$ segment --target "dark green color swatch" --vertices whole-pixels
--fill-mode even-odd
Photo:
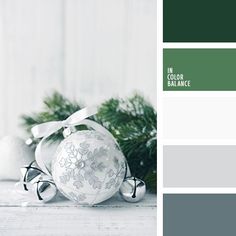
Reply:
[[[163,226],[164,236],[228,236],[232,236],[236,235],[236,226],[235,222],[236,216],[236,194],[165,194],[163,201],[163,213],[164,211],[163,220]]]
[[[217,1],[209,0],[200,0],[196,1],[192,0],[163,0],[163,38],[164,42],[236,42],[236,32],[235,28],[236,16],[235,12],[236,6],[236,1],[232,0]]]
[[[166,91],[236,91],[236,49],[164,49],[163,58],[163,89]]]

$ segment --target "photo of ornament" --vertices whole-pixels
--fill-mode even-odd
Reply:
[[[127,161],[113,135],[106,129],[94,121],[88,120],[86,118],[96,113],[97,109],[95,106],[90,108],[85,108],[76,112],[63,121],[53,121],[46,123],[40,124],[32,128],[32,132],[35,138],[42,138],[35,151],[36,161],[39,167],[34,167],[32,162],[30,166],[22,168],[23,178],[22,183],[27,192],[27,182],[36,186],[37,199],[46,201],[51,200],[54,196],[54,187],[58,189],[65,197],[81,205],[91,205],[98,204],[110,198],[119,191],[121,185],[126,186],[126,182],[134,186],[130,189],[125,188],[124,195],[125,200],[131,202],[136,202],[141,200],[145,193],[146,187],[144,182],[139,179],[133,178],[125,178],[128,174],[130,177],[130,170]],[[51,135],[62,128],[64,128],[64,139],[59,145],[51,161],[50,169],[46,164],[42,150],[44,141]],[[93,130],[87,130],[77,131],[73,127],[77,125],[84,125]],[[132,192],[132,200],[128,200],[127,194]],[[49,192],[44,191],[48,188]]]
[[[87,118],[88,119],[96,122],[108,130],[114,137],[126,159],[127,162],[131,170],[137,175],[134,176],[145,181],[148,192],[156,193],[157,187],[157,157],[157,115],[154,107],[141,93],[134,93],[133,95],[125,98],[119,97],[113,97],[106,99],[103,103],[98,106],[98,110],[96,114]],[[61,121],[66,119],[74,113],[81,109],[83,106],[81,102],[70,99],[63,94],[55,91],[50,96],[46,96],[43,100],[43,106],[42,110],[36,113],[27,114],[23,115],[21,121],[24,129],[28,134],[31,139],[28,143],[32,143],[31,147],[35,147],[39,142],[41,138],[34,138],[31,131],[32,127],[36,126],[43,123],[53,121]],[[57,145],[73,132],[86,129],[84,126],[68,126],[51,134],[44,143],[48,146],[49,151],[48,156],[44,158],[44,161],[50,160],[54,153]],[[50,167],[50,163],[48,163],[48,167]]]

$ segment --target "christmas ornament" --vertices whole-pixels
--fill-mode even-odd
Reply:
[[[46,174],[52,177],[59,191],[66,197],[80,204],[87,205],[91,205],[99,203],[108,199],[118,191],[126,175],[129,174],[129,169],[125,158],[113,136],[107,130],[97,123],[86,118],[96,113],[96,109],[90,108],[85,108],[73,114],[64,121],[54,121],[41,124],[32,128],[32,132],[35,138],[43,138],[38,145],[35,153],[37,162],[41,170]],[[65,128],[64,133],[65,138],[58,147],[56,152],[52,160],[50,169],[45,163],[44,157],[42,154],[42,148],[43,144],[48,137],[62,128]],[[85,125],[93,130],[78,131],[74,133],[73,127],[77,125]]]
[[[0,180],[19,180],[20,178],[20,174],[19,170],[21,166],[30,164],[34,159],[34,153],[31,148],[27,146],[23,140],[17,137],[13,136],[6,136],[0,140]]]
[[[125,179],[120,188],[120,193],[123,199],[127,201],[128,202],[134,203],[140,201],[144,196],[146,192],[146,187],[145,182],[135,177],[129,177]]]
[[[17,186],[18,193],[23,193],[22,190],[29,192],[33,198],[43,202],[47,202],[51,200],[55,197],[57,193],[57,189],[55,184],[52,179],[47,175],[40,169],[35,161],[33,161],[30,165],[22,167],[21,170],[22,177],[21,180]],[[23,189],[19,189],[19,187],[23,187]]]
[[[122,153],[113,141],[101,133],[96,131],[78,131],[67,138],[60,144],[52,162],[52,176],[59,190],[68,198],[80,204],[87,204],[92,205],[107,200],[118,191],[121,184],[125,176],[125,159]]]

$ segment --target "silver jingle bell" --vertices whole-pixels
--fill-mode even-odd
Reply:
[[[23,185],[22,183],[23,190],[33,193],[39,201],[46,202],[47,202],[53,199],[57,193],[57,189],[51,177],[47,176],[39,167],[35,161],[33,161],[27,166],[25,166],[21,168],[22,180]]]
[[[23,184],[24,190],[27,191],[28,191],[27,183],[29,183],[31,184],[37,181],[41,178],[41,176],[43,173],[41,169],[40,169],[35,161],[34,161],[30,163],[30,165],[22,167],[20,170],[21,172],[21,177]]]
[[[34,184],[35,189],[34,191],[39,201],[46,202],[50,201],[51,200],[56,196],[57,192],[57,188],[53,181],[50,179],[45,178],[45,175],[44,178],[40,180],[35,183]]]
[[[146,192],[146,185],[144,181],[135,177],[129,177],[125,178],[119,190],[120,194],[125,201],[133,203],[137,202],[143,199]]]

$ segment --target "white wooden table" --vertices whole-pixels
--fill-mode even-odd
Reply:
[[[71,236],[75,235],[82,236],[140,236],[146,235],[148,236],[152,236],[156,235],[156,195],[152,194],[146,194],[145,199],[138,203],[128,203],[123,201],[118,194],[104,203],[96,205],[92,207],[86,207],[78,206],[70,201],[61,198],[51,203],[42,204],[38,203],[31,203],[23,207],[22,200],[14,190],[14,182],[0,182],[0,236],[29,236],[40,235],[44,236],[53,235],[66,235]]]

